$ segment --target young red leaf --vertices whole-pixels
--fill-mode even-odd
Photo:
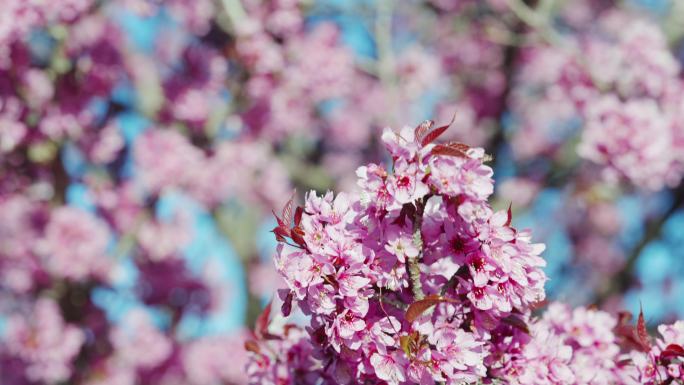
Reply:
[[[444,133],[448,128],[450,126],[443,126],[435,129],[428,133],[420,142],[422,147],[424,147],[431,143]]]
[[[279,227],[287,227],[285,223],[284,223],[282,218],[275,213],[275,211],[272,211],[273,214],[276,220]]]
[[[451,142],[447,143],[447,147],[448,145],[451,149],[452,148],[466,152],[472,148],[468,145],[460,142]]]
[[[291,223],[292,217],[292,210],[295,196],[296,192],[293,192],[292,196],[290,198],[286,203],[283,208],[281,212],[281,218],[280,218],[283,223],[285,227],[289,228]]]
[[[304,238],[305,233],[304,232],[300,227],[294,227],[290,233],[290,236],[295,243],[303,248],[306,247],[306,242]]]
[[[643,350],[646,351],[650,349],[650,343],[645,321],[642,309],[640,307],[640,312],[638,317],[636,329],[637,339]]]
[[[290,237],[290,230],[284,227],[280,226],[276,227],[271,231],[275,234],[277,242],[284,242],[286,241],[285,237]]]
[[[439,155],[452,156],[464,158],[468,158],[467,152],[470,148],[469,146],[462,143],[456,142],[449,142],[451,143],[437,145],[432,149],[431,154],[434,155]]]
[[[673,358],[680,357],[684,358],[684,349],[681,345],[675,344],[669,344],[671,345],[667,345],[665,349],[663,350],[661,354],[661,358],[668,359]]]
[[[271,312],[272,304],[272,300],[266,306],[262,312],[257,318],[255,324],[255,334],[260,338],[264,336],[269,335],[268,330],[269,321]]]
[[[641,345],[638,340],[633,326],[628,324],[621,325],[617,325],[614,331],[616,336],[619,337],[621,346],[628,350],[636,349],[641,350],[642,349]]]
[[[286,337],[288,337],[291,330],[294,330],[298,329],[298,326],[294,324],[287,324],[283,326],[283,335]]]
[[[424,147],[433,142],[447,130],[453,123],[455,119],[455,114],[447,125],[436,128],[425,135],[420,141],[421,147]]]
[[[406,311],[405,319],[410,323],[419,317],[427,310],[431,307],[443,302],[449,302],[453,301],[453,300],[435,295],[431,295],[423,299],[415,302],[410,305]]]
[[[505,226],[509,227],[511,225],[512,217],[512,203],[513,202],[509,203],[509,206],[507,210],[507,220],[505,224]]]
[[[621,311],[619,312],[618,313],[618,325],[622,325],[628,323],[632,320],[633,316],[630,312],[625,311]]]
[[[414,137],[415,141],[420,143],[422,142],[424,137],[431,129],[434,125],[434,121],[430,120],[426,120],[417,126],[414,131]]]
[[[294,224],[297,228],[300,225],[303,214],[303,209],[301,206],[297,206],[295,210],[294,220]]]
[[[448,147],[451,148],[465,152],[472,148],[468,145],[460,142],[453,141],[443,144],[443,145]]]
[[[462,151],[451,148],[447,146],[441,145],[437,145],[431,150],[431,154],[434,155],[440,155],[458,157],[463,158],[467,158],[467,154]]]

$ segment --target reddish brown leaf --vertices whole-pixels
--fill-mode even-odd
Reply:
[[[614,329],[615,333],[620,339],[620,343],[625,349],[630,350],[635,349],[640,350],[642,349],[641,345],[636,336],[636,334],[633,326],[625,324],[626,325],[619,325]]]
[[[426,134],[429,132],[434,125],[434,121],[430,120],[426,120],[417,126],[414,131],[414,137],[415,141],[421,143]]]
[[[459,150],[456,150],[446,146],[441,145],[437,145],[431,150],[431,154],[434,155],[452,156],[454,157],[467,158],[467,154]]]
[[[276,211],[272,211],[273,214],[277,222],[279,227],[287,227],[280,216],[277,216],[279,215],[274,212]]]
[[[679,357],[684,357],[684,348],[681,346],[677,344],[670,344],[665,348],[661,354],[661,358],[667,359]]]
[[[641,346],[645,351],[650,349],[650,343],[645,321],[642,309],[640,307],[640,312],[638,317],[636,329],[636,333],[638,341]]]
[[[263,339],[268,340],[282,340],[282,337],[279,335],[275,335],[267,332],[263,335]]]
[[[450,142],[445,145],[451,148],[459,150],[465,152],[466,152],[471,148],[468,145],[460,142]]]
[[[275,235],[278,242],[284,242],[286,241],[285,237],[289,237],[290,235],[290,230],[281,226],[277,226],[279,227],[275,227],[272,231]]]
[[[260,353],[260,349],[258,343],[252,340],[249,340],[244,343],[244,346],[247,351],[249,351],[259,354]]]
[[[303,248],[307,247],[306,246],[306,242],[304,239],[305,232],[299,227],[294,227],[290,233],[290,236],[295,243]]]
[[[513,202],[509,203],[509,206],[507,210],[507,220],[505,224],[505,226],[509,227],[511,225],[512,217],[512,203]]]
[[[447,130],[453,123],[456,117],[455,113],[450,122],[446,125],[436,128],[425,135],[420,141],[421,146],[424,147],[433,142]]]
[[[629,322],[632,320],[633,316],[630,312],[624,311],[620,311],[618,314],[618,324],[621,325]]]
[[[442,126],[435,129],[431,131],[422,139],[420,143],[422,148],[433,142],[447,130],[449,126],[448,125],[446,126]]]
[[[294,225],[298,227],[300,225],[303,214],[303,208],[300,206],[298,206],[295,210],[294,221]]]
[[[283,335],[286,337],[288,337],[291,330],[292,330],[298,329],[298,326],[294,324],[285,324],[283,328]]]
[[[467,151],[471,148],[463,143],[455,142],[449,142],[451,143],[437,145],[432,149],[431,154],[434,155],[439,155],[452,156],[464,158],[468,158]]]
[[[292,217],[292,210],[295,196],[296,192],[293,192],[292,196],[290,198],[286,203],[283,208],[281,212],[281,219],[284,224],[285,227],[289,228],[291,223]]]
[[[423,299],[415,302],[410,305],[406,311],[405,319],[410,323],[419,317],[427,310],[431,307],[443,302],[452,302],[452,299],[445,298],[438,295],[431,295]]]
[[[255,333],[258,337],[262,337],[268,335],[268,328],[271,311],[272,305],[272,300],[266,306],[262,312],[257,318],[255,324]]]

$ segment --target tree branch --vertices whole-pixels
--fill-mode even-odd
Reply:
[[[672,215],[680,208],[684,206],[684,183],[673,192],[673,200],[670,206],[662,215],[647,222],[642,237],[629,254],[622,269],[606,281],[606,284],[601,291],[597,294],[595,302],[600,305],[612,295],[625,292],[636,279],[634,269],[636,263],[642,252],[649,243],[660,237],[662,229],[665,224]]]
[[[399,101],[397,97],[396,86],[396,66],[392,42],[392,17],[394,10],[394,0],[378,0],[376,3],[376,15],[374,36],[378,55],[376,72],[383,87],[388,91],[387,94],[389,98],[390,112],[387,116],[395,117]],[[390,118],[390,123],[394,124],[394,118]]]
[[[496,113],[497,125],[497,130],[490,139],[486,149],[488,154],[496,154],[505,139],[503,123],[503,119],[507,109],[509,96],[512,89],[516,69],[515,67],[520,47],[517,45],[506,45],[503,54],[502,70],[505,80],[505,87],[500,96],[500,104]],[[518,20],[511,28],[511,32],[516,35],[522,35],[525,29],[526,25],[522,20]]]

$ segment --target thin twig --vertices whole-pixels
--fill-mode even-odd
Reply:
[[[408,307],[408,305],[398,300],[394,299],[391,298],[382,293],[382,288],[380,288],[380,293],[370,298],[371,299],[377,299],[380,303],[382,308],[382,304],[387,304],[392,306],[400,310],[406,310]]]

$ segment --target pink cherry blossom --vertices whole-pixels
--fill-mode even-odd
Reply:
[[[60,314],[58,306],[53,300],[45,298],[37,301],[33,309],[27,314],[15,314],[8,321],[7,339],[3,349],[8,354],[21,360],[26,368],[26,376],[32,381],[41,381],[52,383],[63,381],[68,379],[74,369],[72,365],[73,358],[78,354],[85,339],[84,332],[72,325],[65,323]]]
[[[58,276],[75,280],[83,280],[90,277],[105,279],[110,263],[106,257],[107,248],[110,240],[109,231],[105,223],[89,213],[79,209],[66,207],[54,210],[46,227],[44,237],[39,248],[49,271]]]

